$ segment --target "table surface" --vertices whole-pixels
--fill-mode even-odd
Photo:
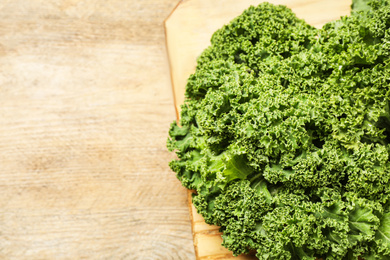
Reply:
[[[163,22],[179,3],[188,3],[192,0],[33,0],[2,0],[0,4],[0,248],[0,259],[173,259],[194,260],[195,256],[186,192],[167,165],[175,157],[165,147],[169,125],[176,118],[165,39]],[[310,0],[296,0],[300,3]]]
[[[0,215],[0,259],[195,259],[186,192],[169,168],[167,163],[175,156],[166,150],[165,145],[169,125],[175,116],[165,43],[163,21],[178,4],[178,0],[140,0],[136,1],[106,0],[5,0],[0,2]]]

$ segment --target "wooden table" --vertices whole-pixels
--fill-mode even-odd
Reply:
[[[176,118],[166,49],[163,22],[177,5],[180,0],[1,0],[0,8],[0,259],[173,259],[194,260],[195,256],[186,192],[167,165],[175,157],[164,148],[169,124]],[[310,0],[293,0],[303,8]],[[188,73],[195,65],[188,63],[183,69]],[[182,0],[182,6],[191,6],[191,0]],[[203,45],[195,45],[194,49],[203,49]],[[199,219],[198,227],[205,228]],[[202,1],[206,6],[212,1]],[[208,37],[200,40],[207,43]]]
[[[168,167],[168,162],[174,157],[165,147],[169,125],[175,116],[166,50],[163,22],[177,4],[179,0],[45,0],[2,0],[0,7],[0,259],[195,259],[186,192]]]

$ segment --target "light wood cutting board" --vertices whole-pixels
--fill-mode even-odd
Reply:
[[[210,43],[211,35],[218,29],[240,14],[251,5],[257,5],[265,1],[253,0],[216,0],[212,1],[206,0],[188,0],[180,2],[165,22],[166,41],[170,64],[174,98],[177,115],[179,118],[180,106],[184,100],[185,85],[188,77],[195,71],[196,63],[196,59],[201,53]],[[285,5],[292,9],[298,16],[317,28],[321,28],[327,22],[338,19],[342,16],[349,15],[350,13],[351,0],[270,0],[271,3]],[[257,259],[255,256],[240,256],[234,258],[230,252],[221,246],[222,239],[217,226],[211,226],[205,223],[202,217],[198,214],[191,202],[191,191],[188,196],[192,220],[192,226],[196,256],[198,260],[214,259],[238,259],[242,260]]]

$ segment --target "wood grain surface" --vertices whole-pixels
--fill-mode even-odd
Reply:
[[[163,21],[177,4],[178,0],[142,0],[135,1],[107,0],[2,0],[0,4],[0,259],[195,259],[186,192],[167,165],[174,156],[165,147],[169,125],[175,117],[164,35]]]
[[[165,22],[165,26],[173,87],[176,112],[179,117],[180,107],[184,100],[185,85],[190,74],[195,71],[196,63],[196,59],[205,48],[209,46],[212,33],[241,13],[251,5],[257,5],[265,1],[261,0],[243,0],[239,1],[233,0],[187,0],[181,2]],[[305,20],[310,24],[318,28],[320,28],[329,21],[338,19],[342,16],[349,15],[350,11],[351,0],[268,0],[268,2],[285,5],[292,9],[298,17]],[[189,200],[192,219],[195,251],[198,260],[211,260],[228,259],[253,260],[258,258],[251,256],[240,256],[234,259],[231,252],[221,246],[222,240],[218,227],[206,224],[201,216],[197,214],[195,209],[191,202],[191,197],[189,191]]]

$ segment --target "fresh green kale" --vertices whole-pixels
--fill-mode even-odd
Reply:
[[[374,0],[363,8],[358,7],[351,15],[329,23],[318,30],[297,17],[290,9],[265,3],[250,8],[212,35],[211,44],[199,57],[196,72],[189,77],[186,89],[186,100],[182,107],[180,122],[173,123],[169,132],[168,148],[177,153],[178,159],[171,162],[170,166],[184,186],[195,191],[192,202],[207,223],[219,225],[223,234],[223,244],[236,255],[255,250],[259,259],[357,259],[359,255],[366,259],[390,259],[390,28],[390,2],[386,0]]]
[[[369,0],[352,0],[352,6],[351,4],[352,10],[352,12],[357,11],[364,11],[370,9],[370,6],[367,4],[371,1]]]

